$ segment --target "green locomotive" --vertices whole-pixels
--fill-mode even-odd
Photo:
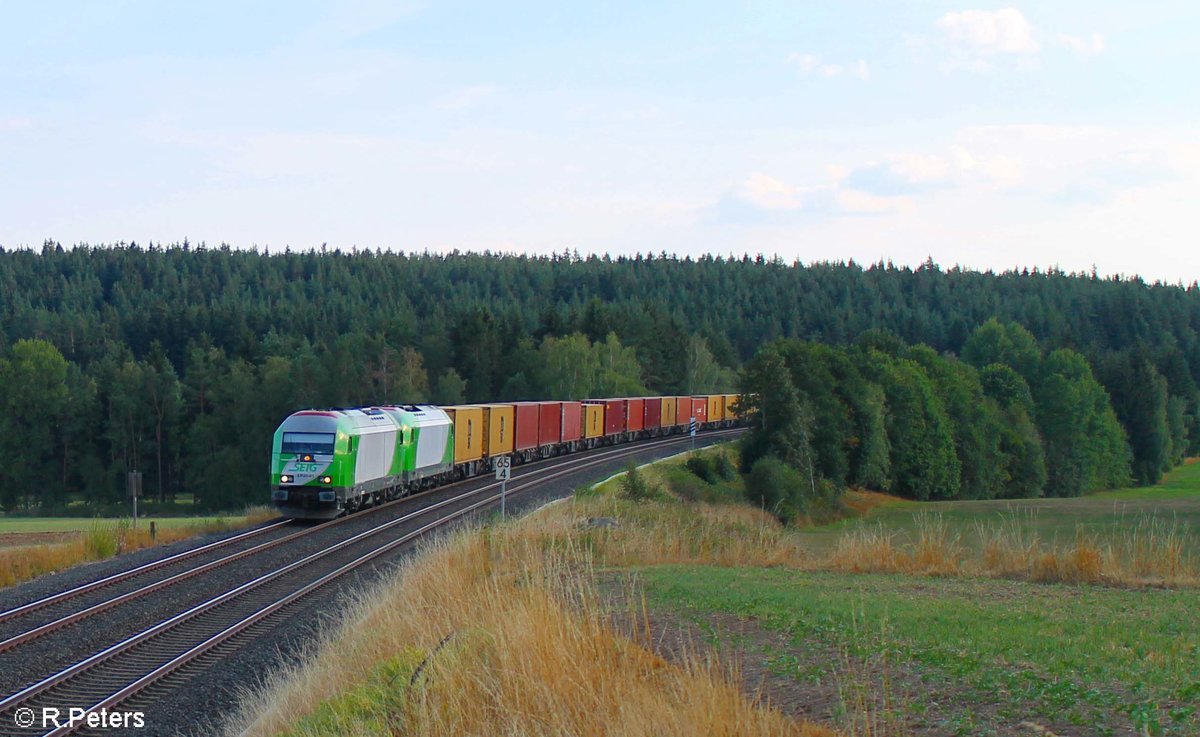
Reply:
[[[451,420],[443,410],[428,404],[329,410],[304,410],[290,415],[274,433],[272,457],[272,500],[285,517],[327,519],[443,482],[453,473],[453,436]]]

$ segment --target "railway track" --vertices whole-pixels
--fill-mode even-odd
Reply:
[[[236,648],[239,642],[279,619],[292,607],[328,584],[450,524],[473,515],[499,502],[498,483],[488,483],[477,489],[456,490],[451,495],[337,541],[212,596],[53,673],[0,700],[0,724],[24,726],[27,716],[39,717],[33,725],[17,734],[65,735],[87,730],[84,724],[66,724],[71,707],[97,714],[107,713],[157,682]],[[516,495],[560,477],[652,449],[687,444],[687,436],[645,442],[528,466],[510,482],[509,495]],[[111,608],[221,566],[244,558],[263,546],[276,547],[339,522],[363,516],[355,515],[256,545],[199,566],[196,573],[182,572],[119,596]],[[93,615],[84,609],[9,638],[0,647],[11,648]],[[47,709],[58,709],[64,725],[45,730],[40,719]],[[705,433],[709,439],[736,434],[738,429]]]

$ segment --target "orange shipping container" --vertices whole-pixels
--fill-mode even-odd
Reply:
[[[725,417],[724,402],[724,395],[707,395],[707,421],[712,422],[722,421]]]
[[[510,404],[491,404],[483,405],[484,413],[483,420],[485,444],[484,449],[484,455],[491,457],[510,454],[513,450],[513,432],[515,408]]]
[[[604,433],[605,428],[604,421],[604,405],[601,403],[584,403],[582,406],[582,430],[584,438],[594,438],[601,437]]]
[[[662,397],[661,400],[662,405],[660,423],[662,428],[668,428],[677,424],[677,397]]]
[[[737,407],[739,395],[735,394],[725,394],[725,419],[730,420],[738,418],[740,414]]]
[[[455,406],[442,408],[449,415],[454,427],[454,464],[459,464],[479,460],[482,456],[483,440],[483,408],[478,406]]]

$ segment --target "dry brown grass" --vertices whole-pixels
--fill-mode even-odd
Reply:
[[[1059,583],[1084,583],[1129,586],[1162,586],[1191,587],[1200,585],[1200,569],[1188,543],[1188,533],[1178,524],[1154,518],[1143,518],[1120,532],[1102,538],[1079,530],[1069,544],[1043,540],[1026,522],[1015,515],[997,524],[977,524],[974,529],[980,541],[979,548],[965,546],[938,515],[918,514],[915,534],[911,536],[876,525],[852,528],[841,534],[833,551],[825,559],[816,558],[810,568],[848,572],[872,572],[938,576],[971,575]]]
[[[844,495],[843,504],[856,516],[864,516],[874,508],[888,504],[906,501],[901,498],[880,492],[863,489],[848,489]]]
[[[900,542],[900,534],[885,529],[880,525],[851,529],[840,537],[835,548],[827,558],[817,564],[816,568],[852,572],[875,572],[946,576],[962,572],[962,549],[957,536],[951,533],[941,518],[933,515],[922,514],[917,517],[917,534],[911,545]]]
[[[1167,586],[1188,587],[1200,585],[1200,570],[1190,547],[1187,532],[1180,524],[1148,516],[1139,520],[1119,533],[1104,538],[1078,530],[1073,541],[1065,545],[1045,541],[1014,518],[997,525],[976,527],[983,546],[981,565],[976,567],[983,574],[1046,582],[1091,583],[1136,586]]]
[[[519,533],[544,546],[552,546],[568,540],[586,550],[598,564],[613,566],[674,564],[699,564],[729,566],[800,566],[806,559],[798,538],[782,526],[774,516],[753,507],[729,504],[716,505],[667,502],[631,502],[612,495],[582,498],[546,508],[529,520]],[[615,520],[615,526],[593,526],[588,520]]]
[[[202,535],[227,531],[246,525],[258,524],[279,515],[269,507],[252,507],[247,509],[245,521],[240,517],[203,521],[185,525],[165,527],[157,530],[155,537],[151,537],[148,521],[142,520],[136,529],[124,523],[105,523],[95,525],[75,538],[65,542],[0,549],[0,587],[10,586],[87,562],[105,559],[118,554],[171,543]]]
[[[542,518],[535,521],[460,535],[423,553],[400,576],[361,604],[342,629],[305,665],[276,677],[266,690],[248,700],[242,715],[228,726],[228,734],[299,736],[373,734],[470,735],[760,735],[834,736],[835,732],[796,721],[746,700],[720,666],[694,659],[680,666],[669,663],[638,643],[615,632],[593,586],[592,568],[584,549],[573,544],[546,544],[550,529]],[[400,663],[394,675],[380,682],[379,663]]]

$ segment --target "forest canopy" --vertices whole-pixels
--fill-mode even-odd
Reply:
[[[202,507],[218,508],[265,500],[270,434],[279,421],[296,408],[408,401],[458,402],[735,390],[738,371],[788,377],[802,421],[785,430],[823,478],[933,498],[1075,494],[1131,479],[1148,484],[1197,445],[1200,289],[1125,278],[1033,271],[995,273],[846,263],[792,264],[760,258],[599,257],[320,251],[272,253],[184,244],[62,247],[50,242],[41,248],[0,251],[0,447],[20,471],[0,495],[3,507],[59,508],[72,498],[102,504],[120,501],[125,471],[142,470],[146,492],[164,499],[191,493]],[[765,368],[755,356],[768,343],[778,359]],[[920,445],[899,447],[900,438],[920,438]]]

